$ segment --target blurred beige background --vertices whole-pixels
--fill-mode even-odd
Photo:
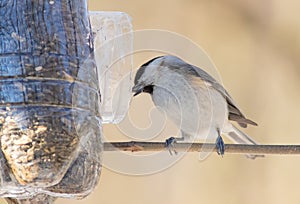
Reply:
[[[259,127],[250,127],[245,131],[259,142],[266,144],[298,144],[300,140],[299,128],[300,118],[300,60],[299,56],[300,50],[300,2],[295,0],[287,1],[277,0],[255,1],[238,0],[216,1],[176,0],[153,0],[149,1],[133,0],[120,1],[98,0],[89,0],[90,10],[114,11],[122,11],[128,13],[132,18],[134,30],[147,29],[151,28],[169,30],[185,36],[193,41],[205,50],[214,62],[222,78],[224,85],[248,117],[259,123]],[[198,161],[198,153],[189,153],[185,157],[169,168],[151,175],[135,176],[120,174],[106,168],[103,168],[100,182],[94,192],[87,198],[81,201],[58,199],[58,204],[82,203],[89,204],[117,204],[121,203],[140,204],[180,204],[185,203],[192,204],[205,203],[216,204],[223,203],[227,204],[252,203],[267,204],[298,203],[300,198],[299,188],[300,156],[271,156],[253,161],[247,159],[243,156],[228,154],[223,158],[214,154],[203,162]],[[143,120],[138,122],[142,125],[149,123],[149,119],[145,113],[147,108],[151,107],[152,103],[149,96],[143,95],[132,101],[130,113]],[[114,125],[104,125],[105,136],[116,142],[122,134]],[[154,55],[150,54],[146,56],[138,56],[133,60],[136,68]],[[161,141],[170,135],[166,134],[161,137]],[[125,162],[120,165],[133,165]]]

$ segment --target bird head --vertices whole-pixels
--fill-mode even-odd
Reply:
[[[143,64],[138,70],[135,77],[134,81],[134,85],[132,89],[132,91],[134,94],[134,96],[138,95],[143,92],[145,92],[151,94],[152,94],[153,90],[153,88],[157,79],[159,68],[163,61],[163,56],[159,56],[159,57],[154,58]]]

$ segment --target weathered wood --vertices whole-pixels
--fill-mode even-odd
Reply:
[[[100,142],[100,132],[98,99],[99,94],[96,68],[92,54],[93,46],[86,4],[86,0],[1,0],[0,5],[0,121],[1,150],[0,154],[1,176],[0,197],[30,198],[30,203],[40,203],[53,200],[47,194],[68,197],[84,197],[91,191],[97,182],[100,172],[100,153],[102,149]],[[26,203],[26,200],[18,200],[22,203]],[[37,196],[36,192],[43,192]],[[12,191],[10,187],[15,187]]]

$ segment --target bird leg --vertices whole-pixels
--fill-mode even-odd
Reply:
[[[173,137],[171,137],[167,139],[166,138],[165,145],[168,150],[171,156],[172,154],[173,156],[173,152],[176,156],[178,153],[176,150],[175,145],[178,141],[183,141],[184,139],[184,137],[177,138]]]
[[[225,145],[223,140],[220,134],[220,132],[218,129],[218,136],[216,140],[216,146],[218,155],[221,155],[223,158],[223,156],[225,152]]]

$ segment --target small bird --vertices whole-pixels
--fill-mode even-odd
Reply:
[[[171,155],[173,150],[177,154],[174,144],[178,141],[192,141],[196,139],[207,139],[215,141],[218,154],[223,156],[225,151],[225,146],[221,134],[225,135],[235,143],[250,144],[256,145],[256,142],[233,125],[231,121],[237,122],[242,128],[246,128],[248,124],[257,126],[257,124],[244,116],[232,98],[222,85],[206,72],[199,68],[190,64],[175,56],[169,55],[154,58],[141,66],[138,70],[136,74],[132,91],[135,96],[143,92],[150,94],[155,105],[159,107],[175,124],[181,131],[181,138],[171,137],[165,141]],[[246,155],[252,159],[259,155]]]

